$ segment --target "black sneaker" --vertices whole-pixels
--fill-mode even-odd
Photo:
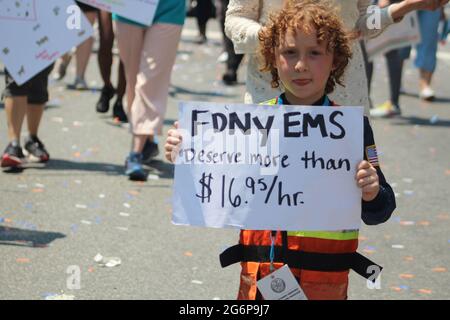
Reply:
[[[115,121],[118,121],[123,123],[127,123],[128,121],[127,115],[126,114],[123,108],[123,105],[121,99],[119,99],[114,103],[113,110],[113,117]]]
[[[12,143],[9,143],[4,152],[1,159],[1,167],[6,167],[15,168],[20,167],[23,163],[25,159],[25,157],[19,144],[10,142]]]
[[[157,156],[159,154],[159,150],[157,142],[147,139],[147,140],[142,151],[142,161],[143,163],[147,163],[151,162],[153,158]]]
[[[42,142],[40,141],[38,137],[32,136],[31,136],[26,139],[24,148],[31,160],[43,163],[49,161],[50,156]]]
[[[109,103],[110,99],[114,96],[115,92],[114,88],[110,87],[103,87],[100,98],[96,105],[96,111],[100,113],[104,113],[108,112],[109,108]]]
[[[224,74],[222,78],[222,79],[225,84],[226,85],[230,86],[233,85],[237,83],[237,74],[235,71],[231,70],[227,70]]]

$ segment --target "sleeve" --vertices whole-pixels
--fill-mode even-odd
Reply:
[[[368,10],[369,6],[373,6],[372,1],[370,0],[358,0],[357,4],[359,13],[358,19],[356,23],[356,29],[361,32],[361,35],[367,38],[372,38],[376,37],[382,33],[388,26],[394,23],[391,13],[392,5],[382,8],[378,7],[380,15],[377,17],[377,13],[372,10]],[[377,22],[379,17],[379,25],[376,25],[376,20]]]
[[[260,10],[260,0],[230,0],[226,14],[225,23],[225,33],[229,39],[230,38],[233,43],[236,54],[255,53],[257,50],[259,43],[258,35],[259,31],[262,26],[259,22]]]
[[[382,171],[379,165],[375,142],[373,136],[373,132],[367,117],[364,117],[364,159],[372,164],[376,168],[379,179],[380,189],[378,194],[374,200],[366,202],[367,201],[362,200],[362,219],[366,225],[375,225],[380,224],[388,220],[396,207],[395,196],[393,190],[386,180]]]

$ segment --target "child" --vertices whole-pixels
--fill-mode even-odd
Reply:
[[[277,87],[281,81],[284,88],[284,94],[263,104],[283,105],[304,105],[337,106],[326,97],[334,88],[336,84],[342,84],[342,78],[346,67],[351,57],[349,34],[344,31],[343,24],[333,7],[329,3],[304,0],[287,6],[280,12],[272,17],[260,33],[261,53],[264,70],[272,73],[272,86]],[[221,255],[221,264],[225,266],[240,261],[242,268],[238,299],[261,299],[255,282],[287,263],[308,299],[347,299],[347,293],[349,268],[353,269],[362,276],[369,278],[372,273],[369,267],[375,264],[355,252],[358,246],[358,230],[326,231],[269,231],[241,230],[239,244],[226,250]],[[386,181],[377,161],[372,131],[368,120],[364,117],[364,160],[359,163],[355,179],[357,184],[362,190],[362,219],[366,224],[373,225],[385,222],[391,215],[395,207],[395,199],[392,189]],[[166,157],[170,162],[182,139],[175,124],[175,129],[171,129],[165,145]],[[272,262],[269,257],[273,239],[275,256]]]
[[[48,76],[53,68],[53,64],[48,67],[20,86],[16,83],[6,69],[5,76],[6,86],[3,93],[8,130],[8,134],[10,142],[7,146],[1,158],[1,167],[13,169],[19,169],[25,159],[25,156],[20,145],[20,135],[23,121],[26,114],[27,118],[29,136],[25,141],[24,147],[25,152],[29,154],[31,160],[43,163],[49,161],[49,154],[44,145],[37,136],[40,123],[44,109],[45,104],[48,100]]]

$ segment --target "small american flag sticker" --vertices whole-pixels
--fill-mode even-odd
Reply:
[[[374,166],[379,166],[378,154],[377,153],[376,145],[366,146],[366,155],[369,162],[370,163]]]

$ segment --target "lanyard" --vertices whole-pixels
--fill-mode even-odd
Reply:
[[[277,231],[271,231],[270,237],[271,239],[270,256],[270,265],[269,269],[271,273],[272,272],[275,270],[273,262],[274,262],[274,249],[276,237]]]
[[[325,96],[324,102],[322,106],[330,106],[331,104],[329,99],[328,96]],[[283,105],[284,103],[284,102],[281,96],[280,95],[277,99],[277,104],[279,105]]]

